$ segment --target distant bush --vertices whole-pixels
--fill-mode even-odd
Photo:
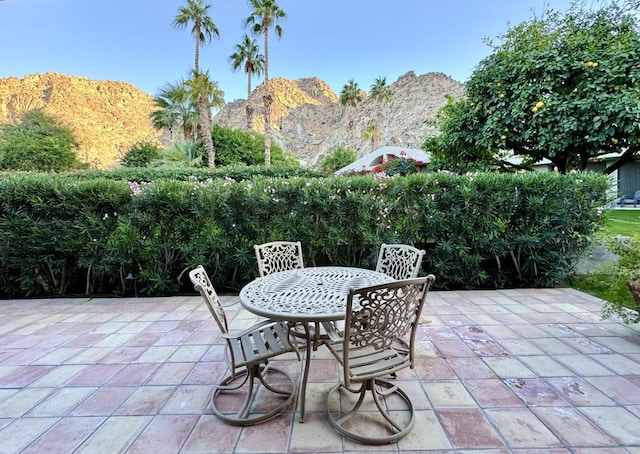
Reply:
[[[357,158],[357,154],[355,150],[343,147],[336,147],[328,154],[323,157],[320,162],[320,166],[325,172],[332,173],[354,162]]]
[[[382,171],[386,174],[390,176],[400,175],[405,176],[419,171],[420,165],[416,160],[407,158],[394,158],[386,161],[380,166]]]
[[[20,123],[16,125],[9,124],[1,126],[0,135],[0,169],[16,171],[51,171],[58,172],[84,167],[76,158],[76,151],[78,144],[70,128],[62,124],[56,119],[45,114],[40,109],[34,109],[24,114]]]
[[[138,142],[133,144],[123,157],[121,161],[125,167],[148,167],[152,161],[159,158],[161,149],[159,145],[149,142]]]
[[[246,165],[260,165],[264,164],[264,136],[254,131],[246,131],[217,124],[212,126],[212,136],[216,157],[216,166],[222,166],[243,164]],[[273,141],[271,143],[271,164],[278,166],[294,166],[299,165],[299,161],[297,157],[290,153],[285,153],[281,147]]]

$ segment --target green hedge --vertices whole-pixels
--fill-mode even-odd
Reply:
[[[246,180],[261,176],[275,178],[308,177],[308,178],[325,177],[325,173],[317,169],[298,167],[272,166],[268,167],[262,166],[251,166],[237,165],[212,168],[166,167],[155,168],[151,167],[120,167],[110,170],[99,170],[68,172],[55,174],[56,176],[79,180],[90,180],[101,178],[112,180],[141,181],[154,181],[164,179],[187,181],[205,181],[209,179],[218,179],[231,178],[235,180]],[[31,176],[35,174],[29,173],[0,172],[0,179],[11,177],[18,175]],[[50,173],[42,173],[42,176],[53,175]]]
[[[142,178],[137,182],[103,178],[79,179],[74,175],[5,175],[0,182],[0,296],[11,297],[74,294],[120,294],[165,295],[192,291],[186,271],[202,263],[220,290],[236,290],[258,274],[252,244],[281,239],[302,241],[306,266],[330,264],[374,267],[380,242],[406,242],[427,249],[422,271],[437,275],[437,288],[488,288],[555,285],[572,273],[577,260],[602,220],[601,212],[608,183],[603,175],[589,173],[566,175],[539,173],[508,175],[490,173],[467,176],[444,174],[420,174],[376,180],[371,176],[312,178],[297,177],[283,178],[259,177],[240,181],[218,178],[153,179]]]

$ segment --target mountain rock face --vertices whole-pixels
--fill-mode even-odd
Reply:
[[[167,131],[162,132],[155,130],[149,116],[155,109],[152,97],[128,83],[107,81],[94,81],[79,77],[51,73],[28,75],[22,79],[13,78],[0,79],[0,124],[19,122],[23,113],[38,107],[72,129],[80,143],[77,158],[95,168],[107,168],[117,163],[132,144],[142,141],[159,142],[166,146],[172,142]],[[339,146],[355,149],[360,157],[372,151],[372,140],[362,138],[367,126],[377,123],[377,103],[363,91],[363,101],[355,109],[348,109],[340,105],[338,97],[326,83],[316,76],[293,81],[281,78],[270,79],[273,96],[271,123],[274,140],[285,150],[293,153],[308,165],[316,165],[323,156]],[[437,112],[446,102],[446,93],[457,99],[463,96],[464,85],[441,73],[433,73],[417,76],[411,70],[389,86],[392,94],[390,101],[381,103],[381,124],[375,126],[381,134],[378,146],[387,145],[420,148],[425,136],[437,132],[427,122],[434,119]],[[250,105],[254,110],[252,126],[255,131],[264,132],[263,107],[264,84],[260,84],[251,94],[248,100],[239,100],[226,104],[213,118],[212,122],[242,129],[247,129],[246,104]]]
[[[270,81],[274,98],[272,108],[271,123],[274,140],[285,150],[292,152],[308,165],[314,165],[324,156],[339,146],[355,149],[360,157],[374,150],[372,141],[363,139],[363,135],[368,125],[376,123],[377,109],[375,100],[366,97],[365,92],[363,101],[351,111],[340,104],[338,97],[327,84],[317,78],[308,78],[292,81],[276,78]],[[464,85],[441,73],[433,73],[417,76],[411,70],[389,86],[392,94],[391,101],[382,102],[379,146],[387,145],[420,148],[426,136],[437,133],[427,122],[434,119],[438,111],[446,102],[446,93],[457,99],[463,97]],[[264,132],[263,103],[264,83],[251,93],[249,100],[237,100],[224,106],[214,118],[214,122],[239,128],[246,129],[246,102],[250,103],[254,110],[253,126],[256,131]],[[349,132],[350,119],[353,126]]]
[[[71,128],[80,144],[77,154],[80,161],[88,163],[91,168],[106,168],[115,164],[130,147],[134,143],[142,141],[157,142],[161,133],[152,126],[149,113],[155,110],[152,97],[146,93],[127,83],[110,81],[95,81],[84,78],[53,73],[27,75],[22,80],[15,77],[0,79],[0,124],[19,123],[24,112],[40,107],[46,114],[55,118],[61,123]]]

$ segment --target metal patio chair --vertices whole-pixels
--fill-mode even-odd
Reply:
[[[275,272],[299,268],[304,268],[301,243],[299,241],[295,242],[283,241],[276,241],[254,246],[260,278]]]
[[[289,326],[283,322],[265,320],[239,332],[230,332],[224,309],[214,289],[206,272],[201,265],[188,273],[196,291],[200,293],[217,324],[226,343],[225,357],[229,370],[214,390],[211,400],[212,408],[215,415],[229,424],[247,426],[267,421],[285,410],[295,398],[297,388],[294,380],[286,371],[272,366],[269,362],[272,358],[293,351],[300,361],[299,349],[290,340]],[[237,408],[238,396],[244,394],[241,405]]]
[[[390,276],[397,280],[410,279],[417,277],[421,267],[422,260],[427,251],[418,249],[412,246],[404,244],[387,244],[383,243],[381,246],[376,267],[376,271],[381,272]],[[404,354],[408,352],[408,347],[407,343],[404,339],[398,338],[395,346],[398,351]]]
[[[342,367],[343,375],[341,382],[329,391],[327,402],[327,414],[330,423],[338,432],[349,438],[365,444],[383,444],[395,442],[408,434],[414,423],[414,408],[410,398],[402,389],[392,382],[381,378],[408,367],[413,369],[417,324],[431,284],[436,278],[432,275],[426,277],[396,281],[385,284],[350,290],[348,297],[345,325],[342,333],[329,332],[332,342],[324,343]],[[399,354],[393,346],[395,339],[409,333],[409,349],[406,355]],[[376,406],[362,404],[372,399]],[[368,393],[371,398],[365,400]]]
[[[381,246],[375,270],[384,273],[392,277],[397,280],[409,279],[417,277],[421,266],[423,257],[426,253],[426,251],[418,249],[412,246],[403,244],[382,244]]]

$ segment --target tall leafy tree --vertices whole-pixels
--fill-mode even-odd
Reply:
[[[507,149],[534,162],[547,158],[563,173],[571,169],[584,169],[591,158],[614,152],[621,156],[606,172],[611,172],[632,159],[640,150],[640,38],[638,26],[639,0],[627,0],[621,3],[614,0],[610,5],[594,10],[585,10],[576,2],[564,13],[550,10],[542,17],[529,20],[508,29],[498,45],[492,45],[493,53],[479,64],[466,85],[466,97],[468,121],[461,132],[473,138],[476,145],[489,149]]]
[[[466,99],[455,100],[450,94],[445,95],[447,102],[438,112],[434,121],[429,122],[438,129],[440,135],[426,138],[422,148],[431,154],[430,167],[464,174],[470,171],[486,171],[490,170],[509,171],[516,169],[531,170],[530,162],[516,165],[507,153],[496,148],[489,148],[476,144],[476,137],[468,132],[478,128],[475,117],[475,110]]]
[[[191,33],[195,40],[195,57],[194,68],[195,72],[200,72],[199,63],[200,47],[205,43],[209,42],[215,37],[219,37],[219,30],[208,14],[209,9],[212,5],[204,4],[202,0],[187,0],[186,5],[179,8],[173,23],[177,29],[183,29],[192,23]]]
[[[273,102],[269,80],[269,29],[273,27],[275,34],[279,39],[282,35],[283,30],[279,22],[286,20],[287,16],[285,12],[279,7],[276,0],[249,0],[249,4],[252,9],[252,13],[245,21],[245,26],[250,27],[254,34],[264,36],[264,72],[265,76],[264,83],[265,93],[263,97],[264,107],[264,125],[265,129],[264,133],[265,145],[265,165],[269,166],[271,162],[271,155],[270,151],[271,141],[271,106]]]
[[[352,146],[352,138],[354,126],[353,112],[355,108],[363,99],[362,91],[360,89],[357,82],[351,79],[342,88],[339,99],[341,105],[344,106],[347,114],[348,122],[348,138],[349,146]]]
[[[194,70],[190,78],[185,83],[189,90],[189,97],[192,102],[197,102],[199,117],[199,126],[201,131],[201,135],[207,154],[209,167],[215,167],[215,151],[211,134],[211,125],[210,120],[212,107],[220,107],[224,104],[223,93],[218,87],[217,83],[211,80],[208,72],[197,72]]]
[[[190,100],[188,87],[185,84],[184,79],[176,83],[169,83],[162,87],[153,100],[157,109],[151,113],[151,119],[154,126],[158,129],[167,128],[172,131],[177,124],[182,131],[185,139],[195,142],[198,139],[196,134],[198,122],[198,105]]]
[[[247,130],[252,130],[253,107],[250,105],[249,100],[252,88],[252,75],[260,75],[264,69],[265,63],[265,57],[259,51],[259,47],[254,39],[251,39],[248,35],[244,35],[242,42],[235,47],[235,51],[230,57],[232,68],[235,71],[242,67],[247,76],[247,101],[246,105],[247,123]]]
[[[392,90],[386,83],[386,77],[378,77],[371,86],[369,94],[376,104],[376,123],[375,132],[372,138],[372,145],[374,150],[378,148],[382,127],[382,107],[384,102],[390,102],[393,96]]]

